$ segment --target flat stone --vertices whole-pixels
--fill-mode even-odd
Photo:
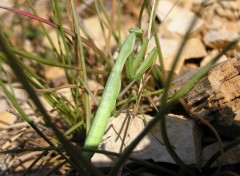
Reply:
[[[2,111],[4,112],[0,112],[0,128],[8,127],[9,126],[15,123],[16,119],[17,119],[16,116],[15,116],[12,114],[6,111]]]
[[[203,21],[201,18],[197,17],[194,13],[187,9],[185,9],[169,1],[163,0],[159,2],[157,11],[157,15],[158,17],[161,21],[164,20],[164,22],[170,32],[179,34],[179,35],[183,36],[187,33],[189,26],[194,18],[197,20],[196,24],[192,30],[192,33],[196,31],[202,27],[204,22]]]
[[[214,2],[214,0],[192,0],[193,3],[196,4],[209,3]]]
[[[186,119],[182,116],[172,115],[174,114],[168,114],[166,117],[167,125],[166,123],[168,136],[172,145],[179,156],[186,164],[192,164],[197,163],[200,156],[201,138],[200,132],[195,122],[191,120]],[[153,117],[146,115],[143,116],[139,115],[133,118],[126,114],[122,113],[116,118],[112,117],[109,121],[106,131],[99,149],[109,151],[115,152],[119,153],[125,149],[145,127],[147,122],[149,122]],[[144,137],[134,150],[132,156],[141,159],[151,159],[157,162],[175,163],[167,151],[165,146],[162,141],[159,123],[151,130],[149,134]],[[116,158],[112,157],[108,157],[102,154],[95,154],[92,159],[92,162],[97,166],[101,167],[105,167],[112,166]]]
[[[9,102],[7,97],[5,96],[4,92],[1,92],[0,90],[0,106],[1,104],[0,108],[0,112],[6,111],[8,108],[11,108],[11,106]]]
[[[210,47],[212,48],[216,48],[221,49],[225,47],[226,45],[239,37],[239,34],[236,32],[223,32],[213,31],[209,31],[204,37],[203,39],[205,44]]]
[[[216,10],[217,15],[222,16],[220,17],[224,17],[230,20],[236,20],[237,17],[238,19],[237,15],[235,15],[234,11],[232,9],[228,9],[218,8]]]
[[[66,82],[66,74],[63,68],[57,67],[47,66],[45,69],[44,73],[44,77],[55,86],[59,86]]]
[[[49,30],[48,33],[55,47],[60,54],[60,51],[62,51],[64,55],[65,53],[66,55],[62,39],[61,38],[60,36],[58,39],[58,36],[56,32],[56,30]],[[42,45],[47,48],[52,49],[52,47],[47,37],[45,35],[42,41]]]
[[[161,0],[158,5],[156,13],[157,17],[162,21],[163,20],[170,20],[176,16],[182,8],[181,7],[174,4],[173,2],[165,0]]]
[[[27,92],[26,91],[22,86],[20,83],[16,82],[12,84],[13,89],[15,98],[20,101],[23,102],[27,102],[29,97]],[[11,93],[11,89],[10,86],[6,85],[6,86]]]
[[[4,97],[0,97],[0,106],[1,104],[0,108],[0,112],[4,111],[11,107],[6,98]]]
[[[216,49],[214,49],[205,57],[204,57],[200,64],[201,67],[204,66],[215,58],[219,53],[220,52]],[[221,58],[217,59],[219,60],[214,64],[222,63],[221,62],[228,60],[227,56],[226,55],[222,55]]]
[[[181,11],[181,13],[174,18],[170,23],[167,28],[169,31],[177,33],[183,36],[186,34],[189,29],[190,24],[191,24],[193,19],[195,19],[197,21],[195,25],[191,31],[191,33],[193,33],[200,29],[203,26],[204,22],[203,20],[198,17],[192,12],[188,10],[185,9]]]
[[[12,83],[13,82],[16,80],[16,77],[9,65],[5,63],[2,63],[2,66],[5,72],[1,71],[0,73],[0,77],[2,81],[9,81],[9,79]]]
[[[237,114],[234,119],[233,122],[233,124],[240,127],[240,112],[237,112]]]
[[[180,72],[186,59],[199,58],[205,57],[207,54],[205,49],[202,43],[199,39],[195,37],[188,40],[179,58],[177,59],[179,59],[174,71],[174,72],[177,76]],[[167,39],[159,37],[163,59],[165,71],[168,72],[172,69],[172,66],[175,61],[176,58],[175,58],[182,43],[182,40],[180,39]],[[151,39],[150,44],[150,48],[152,48],[156,45],[155,44]],[[159,66],[160,64],[158,58],[156,61]]]
[[[163,0],[159,2],[159,3],[157,11],[157,15],[160,20],[164,20],[165,25],[166,23],[167,28],[170,32],[180,34],[178,35],[184,36],[188,30],[189,26],[191,23],[193,19],[196,19],[197,20],[196,24],[192,30],[191,32],[194,32],[201,28],[203,26],[204,22],[201,18],[197,17],[194,13],[187,9],[185,9],[169,1],[165,1]]]
[[[14,6],[14,3],[13,2],[5,1],[1,1],[1,6],[12,7]],[[2,15],[7,12],[9,13],[9,11],[8,11],[4,9],[0,8],[0,15]],[[12,12],[10,12],[10,13],[11,13]]]
[[[187,42],[185,49],[185,53],[184,51],[185,57],[186,59],[199,58],[205,57],[207,55],[205,47],[200,39],[201,38],[193,37],[195,38],[190,38]]]
[[[220,4],[224,7],[222,8],[230,9],[235,11],[239,11],[240,3],[240,1],[221,1]]]
[[[170,71],[175,60],[176,55],[180,47],[181,43],[181,41],[177,39],[164,39],[160,38],[161,49],[163,58],[164,65],[165,71]],[[174,72],[177,76],[179,74],[182,67],[184,63],[185,59],[185,56],[183,51],[182,53],[178,59],[179,59],[176,67],[174,71]],[[157,60],[158,62],[158,59]]]

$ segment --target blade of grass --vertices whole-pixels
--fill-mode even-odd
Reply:
[[[45,148],[41,147],[26,148],[16,149],[12,149],[0,151],[0,154],[15,154],[23,152],[27,152],[38,151],[51,151],[55,150],[64,151],[63,147],[61,146],[51,146],[47,147],[43,147]]]
[[[163,95],[161,99],[161,102],[162,104],[166,102],[167,100],[168,95],[170,88],[172,79],[174,75],[174,71],[176,67],[183,50],[186,44],[188,39],[189,39],[192,29],[193,29],[197,22],[197,16],[193,18],[188,28],[187,32],[184,37],[176,54],[174,61],[172,65],[169,73],[167,77],[167,79],[165,83],[164,90],[165,88]],[[199,12],[200,14],[201,9],[200,7]]]
[[[161,49],[161,47],[158,35],[156,28],[156,25],[155,20],[152,24],[152,31],[156,45],[156,46],[158,50],[158,57],[160,65],[160,71],[159,69],[160,75],[159,73],[160,79],[161,81],[164,86],[166,80],[165,75],[166,77],[165,73],[165,69],[164,64],[163,57]],[[151,14],[151,4],[148,2],[150,1],[144,0],[142,5],[141,8],[140,12],[140,16],[138,24],[141,25],[141,21],[143,14],[144,8],[146,8],[149,15]],[[156,17],[156,8],[158,7],[159,1],[160,0],[156,0],[156,4],[155,6],[153,19],[157,18]]]
[[[68,47],[64,31],[62,25],[63,27],[62,20],[60,13],[60,10],[58,5],[58,1],[56,0],[52,1],[54,2],[54,11],[55,9],[57,19],[59,24],[59,28],[60,34],[64,47],[66,55],[66,60],[68,61],[68,65],[72,64],[71,63],[71,59],[70,56],[69,47]],[[73,76],[72,72],[69,76],[66,70],[66,74],[69,80],[70,78],[68,77]],[[65,65],[65,60],[62,56],[62,61]]]
[[[118,18],[117,22],[118,34],[117,34],[119,39],[118,42],[118,46],[122,45],[121,44],[121,1],[120,0],[116,1],[118,2],[117,7],[118,7],[117,10],[117,14]]]
[[[78,50],[80,58],[79,63],[81,63],[82,71],[82,73],[78,76],[83,77],[83,81],[87,88],[88,86],[88,82],[86,70],[85,61],[84,56],[82,43],[80,35],[79,27],[77,17],[73,0],[71,0],[71,7],[73,19],[75,33],[77,34],[77,42]],[[90,107],[89,96],[86,92],[84,93],[83,94],[83,100],[85,112],[87,123],[87,132],[90,127],[90,122],[91,112]]]
[[[104,32],[104,28],[103,25],[105,25],[107,29],[108,27],[109,29],[110,24],[110,20],[107,12],[105,7],[104,6],[102,1],[100,0],[95,0],[95,7],[96,7],[99,19],[101,25]],[[112,32],[113,36],[116,41],[116,43],[119,43],[119,36],[117,36],[115,31],[113,30]],[[105,21],[100,18],[101,16],[100,11],[101,9],[102,11],[107,22],[108,23],[104,23],[104,22]],[[99,8],[100,6],[100,9]]]
[[[165,84],[165,85],[163,94],[161,98],[161,104],[162,106],[167,102],[168,92],[170,88],[171,82],[174,72],[175,68],[177,64],[181,54],[186,43],[188,38],[189,38],[191,30],[192,30],[196,23],[197,18],[194,18],[190,24],[187,32],[184,37],[184,38],[176,55],[169,74],[168,73],[167,81],[163,83]],[[173,159],[185,172],[190,174],[191,175],[195,174],[189,169],[188,169],[186,165],[176,153],[172,148],[172,146],[168,138],[166,128],[166,123],[165,116],[164,113],[161,119],[160,127],[163,140],[167,150]],[[151,4],[149,3],[147,5],[149,15],[151,12]],[[156,36],[155,39],[156,40],[156,38],[158,39],[158,36]],[[159,55],[161,55],[161,52],[159,52]],[[157,43],[158,46],[160,43]],[[158,42],[160,41],[157,40],[157,41]],[[158,50],[161,51],[161,50],[162,49]],[[160,60],[164,61],[161,59],[160,59]],[[163,72],[164,74],[164,69]]]
[[[22,175],[23,176],[25,176],[30,175],[32,168],[36,165],[39,160],[40,162],[40,159],[46,155],[47,155],[48,151],[44,151],[38,156],[37,157],[26,169]],[[66,159],[65,162],[67,162]]]
[[[58,26],[54,23],[48,20],[42,18],[38,16],[32,14],[28,12],[24,11],[14,8],[3,6],[0,5],[0,8],[16,13],[17,13],[24,16],[29,17],[36,20],[40,21],[53,27],[58,28]]]
[[[4,75],[7,80],[7,82],[9,86],[11,92],[14,96],[15,98],[15,93],[13,89],[12,84],[11,76],[9,75],[8,75],[3,66],[3,62],[1,62],[1,60],[0,61],[0,70]],[[0,59],[1,59],[2,55],[1,54],[2,54],[0,51]],[[1,79],[3,79],[2,77]]]
[[[43,176],[49,176],[56,175],[54,173],[58,171],[56,170],[58,170],[68,162],[64,161],[60,163],[59,163],[53,167],[53,168],[46,172],[45,172]]]
[[[41,27],[44,32],[44,33],[46,36],[51,46],[54,50],[57,55],[59,56],[59,54],[50,36],[48,33],[48,32],[45,27],[40,21],[39,23]],[[32,5],[29,0],[26,0],[29,6],[33,12],[35,16],[39,16],[36,11]]]
[[[46,59],[42,58],[38,56],[35,56],[29,53],[22,50],[16,48],[10,47],[10,50],[16,54],[24,57],[28,59],[30,59],[38,62],[39,63],[45,64],[51,66],[59,67],[63,68],[76,70],[80,71],[82,69],[76,66],[71,66],[61,63],[60,63]],[[86,69],[86,70],[92,73],[97,74],[104,74],[102,75],[108,74],[104,71],[95,69],[87,68]],[[6,58],[5,61],[7,61]]]
[[[156,28],[156,24],[155,23],[151,24],[153,25],[152,27],[154,38],[156,45],[156,46],[158,50],[158,57],[160,65],[160,67],[159,74],[157,74],[161,77],[159,77],[163,85],[165,84],[166,79],[165,68],[163,59],[164,59],[162,54],[160,41],[158,36]]]
[[[52,1],[53,5],[53,9],[56,16],[57,20],[59,24],[60,35],[63,43],[64,49],[66,54],[66,58],[62,54],[60,57],[63,63],[65,63],[65,58],[66,60],[67,61],[68,65],[71,65],[72,61],[71,57],[72,58],[73,57],[70,51],[70,47],[67,42],[67,36],[66,38],[62,25],[63,27],[62,18],[60,12],[59,2],[57,0],[53,0],[55,1]],[[76,84],[78,82],[74,73],[72,70],[69,70],[65,69],[65,73],[69,84],[75,83]],[[72,88],[74,89],[70,89],[74,101],[76,100],[75,96],[79,95],[78,89],[76,88],[77,89]],[[83,76],[84,82],[86,78],[84,72],[86,72],[85,66],[86,65],[82,66]],[[79,111],[75,111],[76,114],[78,114],[74,120],[75,122],[79,120]],[[75,103],[77,107],[79,105],[79,101],[77,101]],[[73,33],[77,34],[77,40],[79,33]],[[85,96],[85,93],[83,93],[83,96]],[[79,57],[82,57],[81,53],[80,54],[81,56]],[[78,63],[79,63],[78,59],[77,62]],[[82,65],[85,63],[81,63]],[[86,116],[89,114],[85,114]],[[77,93],[77,94],[74,93],[78,92]],[[85,110],[86,112],[86,107]],[[77,55],[78,57],[78,54]]]
[[[73,19],[72,16],[72,12],[70,2],[71,1],[65,0],[66,6],[65,4],[67,12],[70,25],[71,31],[74,31],[74,25],[72,19]],[[88,40],[92,41],[91,37],[87,31],[87,30],[84,25],[82,21],[80,16],[78,16],[78,18],[79,26],[84,35],[86,36]]]
[[[116,0],[112,0],[111,13],[111,15],[109,25],[107,38],[106,42],[105,51],[105,55],[107,56],[109,55],[110,47],[111,38],[113,30],[114,18],[115,15],[114,15],[116,11]]]
[[[204,173],[208,174],[207,173],[209,170],[212,164],[217,161],[217,159],[221,156],[221,152],[219,151],[218,151],[208,160],[203,168],[203,173]],[[223,151],[226,152],[232,149],[240,144],[240,138],[237,139],[233,141],[232,141],[223,147]]]
[[[59,67],[68,69],[81,70],[81,68],[74,66],[68,66],[70,65],[60,63],[46,59],[42,58],[38,56],[35,56],[22,50],[21,50],[11,47],[10,50],[16,54],[24,57],[28,59],[30,59],[38,62],[39,63],[45,64],[51,66]]]
[[[29,125],[34,129],[38,129],[35,131],[39,132],[39,134],[44,140],[45,138],[45,140],[50,142],[46,137],[35,125],[28,117],[24,112],[17,102],[17,101],[13,95],[9,92],[4,84],[0,78],[0,86],[5,94],[8,98],[8,99],[13,105],[22,116],[25,121],[29,123]]]
[[[167,104],[168,93],[170,89],[171,83],[174,73],[174,71],[176,67],[182,52],[190,35],[193,28],[197,22],[197,16],[194,18],[193,18],[188,28],[188,30],[184,37],[184,38],[176,55],[173,63],[169,73],[167,79],[165,83],[164,90],[163,94],[161,98],[161,105],[163,105]],[[161,129],[162,138],[167,150],[176,163],[187,173],[191,175],[194,175],[190,168],[187,167],[187,166],[177,154],[173,148],[170,146],[172,146],[168,137],[166,129],[166,119],[164,115],[161,119],[160,127]],[[201,7],[199,10],[200,13],[201,9]]]
[[[148,0],[144,0],[141,6],[139,15],[138,20],[138,25],[136,25],[140,27],[138,28],[141,28],[141,24],[144,10],[146,7],[148,2],[149,4],[149,1]]]

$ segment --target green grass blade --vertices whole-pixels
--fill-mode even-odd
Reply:
[[[24,57],[31,60],[38,61],[36,62],[51,66],[59,67],[69,69],[80,70],[82,69],[74,66],[70,66],[65,64],[60,63],[50,60],[42,58],[38,56],[35,56],[22,50],[21,50],[14,48],[10,48],[10,50],[16,54]]]
[[[56,170],[58,170],[68,162],[64,161],[60,163],[59,163],[56,165],[51,169],[45,173],[44,174],[43,176],[49,176],[56,175],[54,173],[58,171]]]
[[[74,24],[75,31],[77,35],[77,41],[78,51],[80,55],[80,59],[79,63],[81,63],[82,69],[83,79],[84,83],[87,87],[88,83],[88,81],[87,76],[84,56],[82,43],[80,35],[79,27],[77,17],[75,10],[75,8],[73,0],[71,0],[71,4],[73,20]],[[91,112],[89,99],[89,95],[87,93],[83,93],[83,100],[85,112],[87,123],[87,132],[90,127],[90,122]]]
[[[144,10],[144,8],[146,8],[148,2],[149,4],[149,0],[144,0],[141,6],[141,7],[138,20],[138,27],[141,28],[141,24]]]
[[[47,155],[48,151],[43,151],[39,156],[38,155],[36,159],[34,159],[34,160],[26,169],[22,175],[23,176],[25,176],[30,175],[32,168],[36,165],[38,161],[40,161],[41,158]]]
[[[162,104],[166,103],[168,95],[168,93],[170,89],[171,83],[174,73],[174,71],[176,67],[183,50],[185,46],[187,41],[189,38],[191,32],[193,28],[197,22],[197,17],[195,17],[192,21],[188,28],[188,30],[184,37],[184,38],[181,44],[180,43],[180,48],[178,50],[173,63],[172,65],[166,81],[165,84],[165,90],[162,97],[161,101],[161,105]]]
[[[63,27],[62,20],[60,13],[60,10],[58,5],[58,1],[56,0],[54,0],[54,7],[56,14],[57,19],[59,24],[59,29],[60,33],[63,43],[66,54],[66,58],[68,62],[68,64],[71,64],[70,54],[69,53],[69,49],[67,43],[65,34],[62,25]],[[64,62],[64,59],[63,60]]]
[[[156,25],[157,24],[153,23],[152,30],[153,30],[154,38],[156,45],[158,53],[158,57],[160,65],[160,71],[159,69],[160,74],[158,75],[161,77],[159,77],[163,85],[164,84],[165,84],[166,79],[164,62],[163,59],[164,59],[162,54],[161,47],[161,46],[158,35],[156,31],[157,31],[156,29]]]
[[[167,102],[168,94],[171,85],[171,81],[173,77],[175,68],[176,68],[178,61],[186,43],[190,35],[190,33],[195,25],[197,21],[197,18],[194,18],[189,26],[187,33],[185,34],[184,38],[176,55],[170,71],[168,75],[167,80],[165,83],[164,91],[162,96],[161,99],[161,105],[164,106],[168,104]],[[164,113],[163,115],[160,121],[161,121],[160,126],[162,137],[167,150],[176,163],[187,173],[191,175],[195,175],[194,174],[191,169],[187,167],[187,166],[177,154],[172,147],[172,146],[168,137],[166,129],[166,121]]]
[[[118,18],[117,22],[118,34],[117,34],[119,39],[118,42],[118,46],[122,45],[121,44],[121,1],[119,0],[117,2],[117,14]]]
[[[57,55],[59,55],[59,54],[49,34],[49,33],[45,27],[40,21],[39,23],[41,27],[44,32],[44,33],[46,36],[52,48],[53,48]],[[33,12],[35,16],[39,16],[38,15],[36,11],[32,5],[29,0],[26,0],[29,6]]]

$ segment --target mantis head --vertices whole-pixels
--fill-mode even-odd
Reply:
[[[141,39],[144,32],[144,30],[140,28],[133,28],[133,27],[129,29],[130,34],[131,33],[135,33],[136,37]]]

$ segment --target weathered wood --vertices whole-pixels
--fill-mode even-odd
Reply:
[[[188,111],[190,111],[193,117],[200,117],[205,119],[210,122],[214,121],[216,123],[227,126],[232,125],[235,116],[240,114],[240,59],[235,58],[221,63],[217,65],[208,72],[207,75],[197,82],[197,84],[185,95],[183,99],[189,108]],[[185,74],[177,78],[173,83],[173,88],[170,93],[172,93],[177,91],[199,70],[195,70]]]

